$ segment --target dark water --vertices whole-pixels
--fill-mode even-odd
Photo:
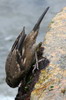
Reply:
[[[8,86],[7,85],[5,81],[5,61],[8,53],[15,39],[19,32],[20,33],[21,31],[23,26],[27,27],[26,28],[26,33],[28,34],[31,30],[37,20],[47,6],[50,6],[50,8],[43,21],[41,25],[40,33],[38,37],[37,42],[43,40],[44,36],[48,29],[48,25],[51,20],[56,14],[57,13],[64,7],[66,6],[66,0],[0,0],[0,100],[2,99],[3,100],[14,100],[14,98],[17,92],[17,89],[12,89]]]

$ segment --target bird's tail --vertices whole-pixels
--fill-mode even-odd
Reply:
[[[34,32],[39,28],[40,24],[43,19],[49,8],[48,6],[46,9],[40,17],[35,25],[33,29]]]

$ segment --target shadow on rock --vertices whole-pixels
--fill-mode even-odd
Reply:
[[[18,94],[16,96],[15,100],[30,100],[30,96],[33,89],[35,85],[39,78],[40,73],[42,69],[47,68],[45,67],[49,64],[49,60],[47,58],[43,58],[45,59],[39,63],[39,70],[35,70],[33,74],[32,72],[33,68],[32,66],[30,70],[28,73],[24,78],[21,83],[20,87],[18,89]]]

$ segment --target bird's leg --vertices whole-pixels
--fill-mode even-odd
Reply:
[[[37,53],[36,51],[35,54],[36,64],[32,66],[34,67],[32,71],[33,74],[35,70],[35,69],[39,70],[38,62],[38,58]]]
[[[45,60],[45,57],[41,56],[43,55],[44,47],[42,47],[42,42],[40,42],[35,48],[35,61],[36,63],[32,66],[34,67],[32,71],[33,74],[36,69],[39,70],[39,64]]]
[[[36,69],[39,70],[39,63],[45,60],[45,58],[43,58],[39,60],[37,59],[36,65],[35,63],[33,66],[34,67],[32,71],[33,74]]]
[[[39,71],[38,63],[38,59],[37,52],[35,52],[35,56],[36,62],[36,67]]]
[[[38,63],[40,62],[38,57],[38,53],[40,50],[42,43],[41,41],[35,48],[35,58],[36,64],[32,66],[34,66],[34,67],[32,71],[34,74],[35,69],[39,70],[39,64]],[[42,58],[41,61],[43,60]]]

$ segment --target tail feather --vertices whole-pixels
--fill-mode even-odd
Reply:
[[[20,49],[21,45],[24,40],[26,35],[25,32],[25,27],[23,27],[23,29],[21,33],[19,34],[14,43],[11,49],[12,52],[14,49]]]
[[[20,47],[22,50],[23,43],[26,36],[25,31],[25,27],[23,27],[23,30],[20,38],[17,45],[17,49],[20,50]]]
[[[40,17],[36,24],[35,25],[33,29],[33,31],[35,31],[39,28],[40,24],[43,19],[49,8],[48,6],[46,9]]]

